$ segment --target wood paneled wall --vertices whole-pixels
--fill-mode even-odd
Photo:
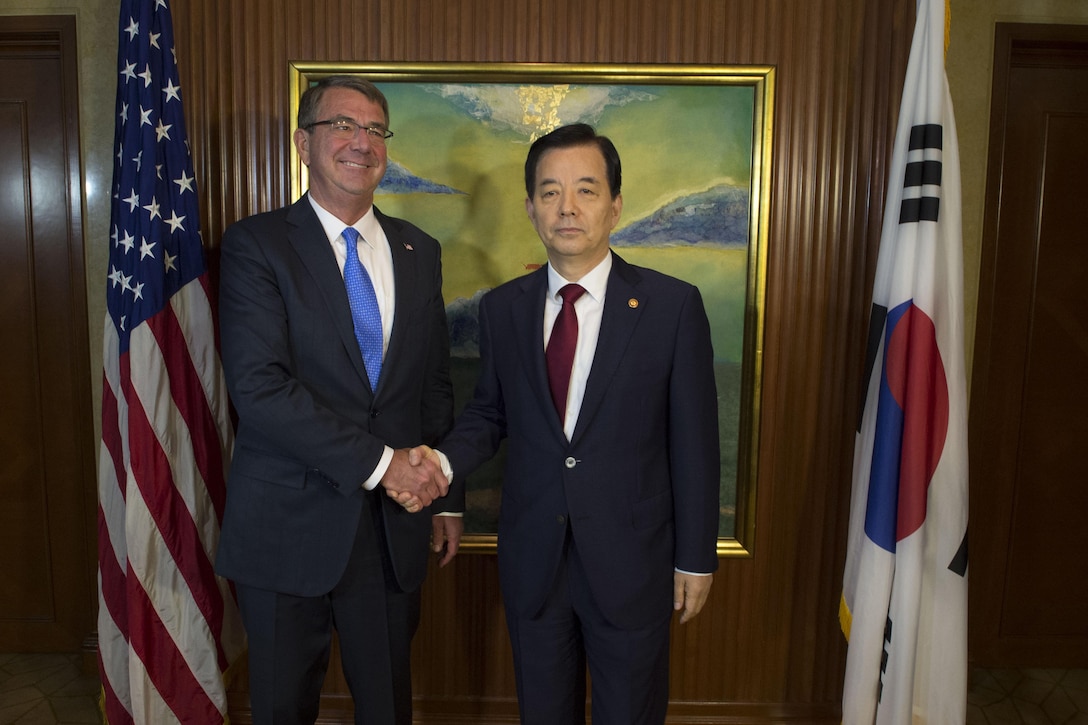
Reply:
[[[214,248],[225,225],[238,218],[289,203],[288,60],[338,61],[755,64],[777,66],[762,406],[753,556],[723,560],[707,609],[692,623],[674,629],[670,722],[837,722],[845,649],[837,620],[848,506],[850,467],[869,304],[888,159],[913,23],[913,0],[580,0],[173,0],[176,44],[202,205],[204,239]],[[425,586],[423,624],[415,648],[415,688],[420,722],[515,722],[514,688],[493,555],[465,553],[446,569],[434,571]],[[326,701],[328,721],[336,721],[351,708],[341,689]],[[235,722],[246,722],[244,687],[232,697]]]

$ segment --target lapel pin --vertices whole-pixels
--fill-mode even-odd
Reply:
[[[639,306],[639,302],[638,300],[634,298],[630,298],[628,301],[628,305],[630,309],[635,309]]]
[[[406,243],[403,243],[404,248],[408,251],[414,251],[414,249],[412,245],[408,243],[404,242]]]

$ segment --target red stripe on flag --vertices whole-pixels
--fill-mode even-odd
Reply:
[[[116,557],[109,544],[109,535],[104,514],[100,506],[98,512],[98,534],[100,542],[107,542],[99,546],[100,555],[99,568],[103,598],[103,603],[112,619],[120,632],[127,637],[127,604],[125,598],[125,574],[117,564]]]
[[[124,638],[128,638],[128,622],[124,572],[117,564],[117,554],[114,550],[106,516],[100,504],[97,511],[100,604]],[[102,416],[102,440],[105,451],[112,463],[112,473],[107,480],[100,481],[100,486],[114,486],[122,500],[125,494],[125,473],[122,438],[120,433],[117,401],[109,382],[109,375],[103,375]],[[107,721],[113,725],[124,725],[133,722],[131,715],[113,688],[113,684],[108,677],[101,648],[98,653],[98,664],[104,696],[103,708]]]
[[[221,521],[225,495],[222,452],[219,446],[218,432],[197,372],[188,353],[187,342],[171,306],[167,305],[164,310],[147,321],[163,356],[170,380],[170,392],[177,409],[189,430],[196,465],[215,509],[217,523]],[[182,496],[171,486],[174,496],[168,505],[179,508],[192,528],[185,531],[187,537],[182,543],[191,553],[187,556],[170,544],[171,552],[175,559],[197,564],[196,570],[181,568],[193,598],[199,607],[214,637],[220,670],[226,670],[230,663],[221,643],[223,626],[224,604],[211,561],[207,558],[196,525],[189,516]],[[159,480],[158,475],[170,478],[169,469],[165,456],[155,461],[161,472],[152,480]],[[158,506],[153,506],[149,499],[148,504],[161,531],[163,527],[156,513]],[[193,498],[199,498],[202,492],[193,492]],[[139,424],[146,424],[145,418]]]
[[[225,505],[225,487],[224,464],[217,426],[201,383],[201,377],[194,365],[188,349],[185,337],[172,307],[167,305],[162,312],[147,321],[157,341],[171,379],[171,395],[190,432],[197,467],[204,482],[209,497],[215,508],[216,520],[221,522]]]
[[[131,569],[128,573],[128,597],[130,605],[130,643],[135,653],[144,664],[148,675],[159,694],[182,723],[202,723],[210,724],[223,722],[223,716],[196,679],[155,610],[154,606]]]
[[[124,480],[125,480],[122,437],[119,427],[119,421],[117,401],[110,386],[108,376],[104,374],[102,389],[103,389],[101,418],[102,422],[102,441],[111,458],[118,488],[123,499],[125,492]],[[100,552],[102,544],[100,538]]]
[[[182,496],[176,487],[168,460],[145,413],[144,407],[132,387],[130,375],[130,356],[126,353],[120,359],[122,388],[129,403],[129,438],[132,475],[160,534],[169,551],[172,562],[160,562],[160,566],[172,565],[183,578],[206,617],[208,612],[204,611],[205,598],[195,596],[198,592],[206,590],[209,582],[214,586],[214,571],[201,542],[198,531]],[[177,689],[176,672],[156,670],[148,660],[144,659],[149,675],[159,688],[164,699],[174,707],[169,692],[182,699],[193,695]],[[216,647],[221,672],[229,665],[218,640]],[[176,650],[174,642],[166,634],[166,641],[161,644],[162,649]],[[136,627],[130,621],[130,632]],[[133,583],[128,591],[131,598]]]
[[[105,607],[109,616],[122,634],[128,639],[128,610],[125,589],[125,574],[117,564],[116,556],[112,549],[106,519],[100,505],[98,511],[99,566],[101,597],[101,606]],[[123,725],[133,722],[132,717],[113,689],[113,685],[107,676],[101,648],[98,653],[98,664],[104,696],[103,707],[107,722],[111,725]]]

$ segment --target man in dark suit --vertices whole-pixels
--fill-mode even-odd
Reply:
[[[418,624],[420,588],[425,575],[432,528],[444,564],[456,553],[461,534],[461,518],[410,515],[378,489],[411,493],[421,504],[459,511],[464,498],[441,499],[449,483],[430,462],[409,466],[407,448],[439,439],[452,426],[453,406],[439,244],[415,226],[375,210],[372,197],[386,169],[389,116],[386,99],[372,83],[344,76],[324,79],[302,96],[293,143],[309,171],[309,193],[291,206],[242,220],[226,230],[222,243],[220,314],[223,364],[238,423],[216,570],[235,582],[249,642],[250,697],[256,723],[313,723],[318,715],[320,691],[329,659],[332,628],[338,630],[344,673],[356,704],[356,723],[411,723],[410,642]],[[367,301],[345,289],[345,278],[362,288],[364,275],[371,289]]]
[[[669,626],[674,607],[687,622],[705,603],[716,567],[720,471],[716,392],[709,325],[698,290],[690,284],[626,262],[609,250],[609,235],[622,213],[620,159],[612,143],[582,123],[557,129],[533,143],[525,163],[526,210],[547,251],[548,266],[496,288],[483,297],[479,312],[481,371],[474,397],[440,446],[457,481],[494,455],[503,437],[509,440],[498,531],[499,572],[514,657],[522,723],[561,725],[585,722],[585,670],[587,659],[592,682],[593,725],[663,724],[668,700]],[[573,303],[578,333],[571,337],[567,296],[571,283],[580,285]],[[556,347],[573,347],[573,360],[557,361]]]

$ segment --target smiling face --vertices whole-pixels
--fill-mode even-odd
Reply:
[[[577,281],[608,255],[610,233],[619,220],[622,207],[622,196],[612,197],[604,156],[596,145],[582,144],[577,146],[556,148],[544,152],[537,165],[533,195],[526,199],[526,211],[547,251],[549,262],[566,280]]]
[[[294,142],[301,160],[309,169],[309,192],[317,202],[347,224],[356,222],[371,207],[374,192],[382,180],[387,166],[387,149],[383,143],[377,143],[365,132],[358,132],[353,139],[336,139],[328,125],[318,125],[308,130],[300,128],[295,131]],[[347,88],[335,87],[327,89],[321,98],[316,120],[349,119],[364,127],[387,127],[387,120],[381,106],[358,91]]]

